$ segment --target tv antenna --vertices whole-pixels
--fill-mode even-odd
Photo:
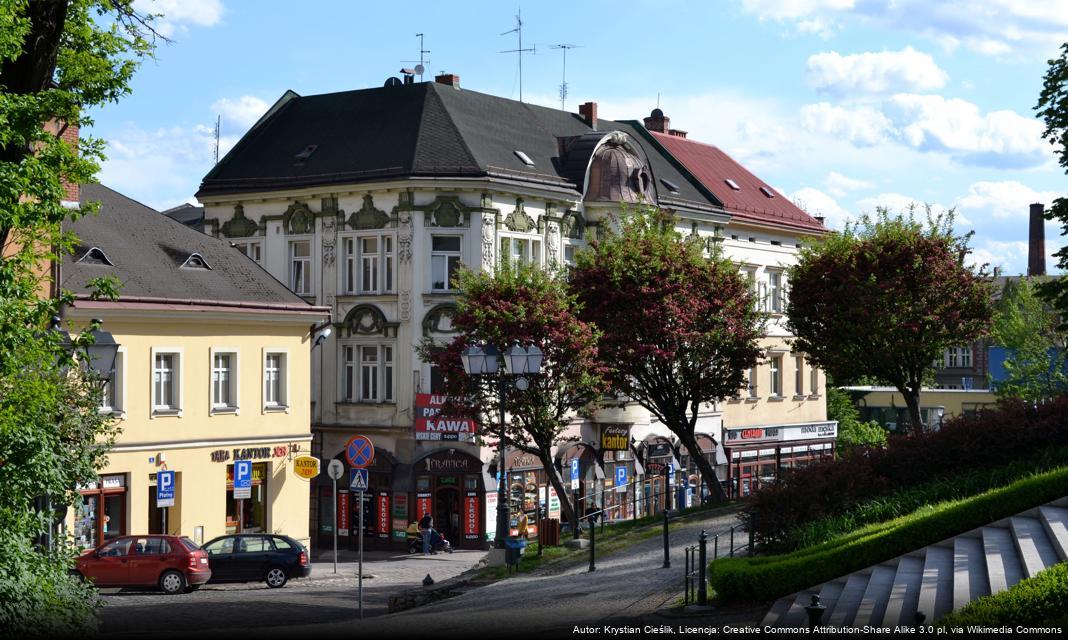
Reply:
[[[516,16],[516,27],[500,34],[501,36],[513,33],[518,33],[518,49],[502,51],[498,53],[516,53],[518,58],[519,80],[519,102],[523,101],[522,57],[524,53],[536,54],[536,44],[527,49],[523,49],[522,38],[522,32],[521,7]]]
[[[417,65],[414,69],[415,73],[420,76],[420,82],[422,82],[426,66],[431,60],[424,55],[430,53],[430,51],[424,49],[424,33],[419,33],[414,35],[420,39],[420,58]],[[414,60],[408,60],[400,62],[404,63],[414,63]]]
[[[568,86],[566,80],[566,58],[568,49],[581,48],[581,45],[567,44],[557,44],[555,45],[551,45],[550,48],[563,50],[563,67],[562,80],[559,91],[561,102],[561,110],[566,110],[566,99],[568,92]]]
[[[220,129],[221,125],[221,113],[217,118],[214,129],[214,145],[213,147],[214,163],[217,164],[219,160]]]

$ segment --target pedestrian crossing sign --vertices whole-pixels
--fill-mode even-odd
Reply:
[[[350,485],[349,487],[351,491],[360,493],[365,492],[368,488],[368,470],[365,468],[350,469]]]

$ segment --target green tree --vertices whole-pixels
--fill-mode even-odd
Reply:
[[[1035,109],[1045,125],[1043,136],[1051,145],[1058,156],[1058,162],[1068,173],[1068,43],[1064,43],[1061,48],[1061,55],[1057,58],[1049,60],[1041,92]],[[1051,302],[1062,318],[1062,322],[1068,321],[1068,280],[1064,275],[1039,285],[1038,289],[1041,296]],[[1060,221],[1066,233],[1068,233],[1068,198],[1061,197],[1056,199],[1046,213],[1047,219]],[[1068,272],[1068,245],[1057,251],[1054,255],[1058,260],[1058,268]]]
[[[887,442],[887,431],[875,421],[861,422],[859,412],[850,394],[834,386],[828,379],[827,390],[827,411],[828,419],[838,421],[838,427],[837,450],[840,455],[856,448],[884,447]]]
[[[988,331],[992,310],[988,280],[982,268],[977,271],[965,265],[968,237],[954,236],[952,212],[933,216],[928,206],[926,224],[916,221],[913,207],[904,215],[893,216],[882,207],[874,217],[866,216],[843,231],[829,234],[820,242],[801,249],[797,264],[788,270],[791,294],[787,310],[788,325],[797,338],[795,348],[808,354],[809,359],[837,380],[854,380],[866,375],[893,385],[905,398],[914,432],[923,431],[919,407],[920,390],[934,360],[948,347],[969,342]]]
[[[559,276],[528,265],[512,265],[505,263],[494,273],[463,271],[458,276],[459,291],[458,308],[452,321],[459,334],[444,348],[428,340],[419,347],[420,356],[439,367],[446,381],[446,394],[450,399],[443,411],[454,416],[467,414],[478,419],[483,426],[483,439],[498,439],[499,410],[498,405],[499,390],[496,381],[484,377],[470,378],[463,370],[460,354],[471,343],[488,343],[503,349],[515,343],[539,345],[544,355],[541,375],[528,378],[529,388],[506,387],[508,419],[504,445],[538,456],[575,536],[579,530],[575,509],[552,457],[551,448],[568,440],[565,433],[575,413],[599,397],[606,389],[604,377],[605,369],[597,357],[598,330],[576,316],[576,300]]]
[[[0,635],[64,635],[84,632],[95,626],[93,589],[70,576],[74,551],[66,540],[40,549],[33,542],[50,529],[57,515],[35,509],[47,495],[54,506],[73,505],[78,498],[75,487],[94,478],[114,437],[114,428],[97,410],[101,382],[80,368],[50,326],[50,319],[69,296],[42,297],[49,289],[47,265],[72,249],[74,239],[60,229],[63,221],[90,212],[64,208],[64,184],[88,183],[97,171],[103,148],[101,141],[83,137],[76,147],[63,139],[67,127],[88,125],[87,110],[115,100],[128,92],[129,80],[140,59],[152,49],[151,17],[136,13],[128,0],[0,0],[0,311]],[[75,355],[91,338],[83,331],[72,338]],[[102,290],[113,291],[113,284],[102,282]]]
[[[1004,363],[1005,379],[995,383],[995,391],[1001,397],[1016,397],[1032,402],[1042,402],[1068,389],[1068,359],[1065,352],[1065,336],[1058,331],[1059,318],[1037,294],[1035,285],[1027,278],[1007,282],[1002,296],[996,305],[991,334],[996,344],[1007,349],[1008,354]]]
[[[642,406],[677,436],[697,465],[712,496],[726,500],[711,464],[702,455],[694,433],[702,406],[733,396],[743,384],[746,371],[758,361],[761,352],[757,342],[764,334],[763,318],[746,283],[732,263],[716,253],[706,258],[702,244],[676,232],[673,219],[657,209],[641,208],[620,220],[620,229],[592,242],[589,250],[577,254],[570,285],[582,303],[581,317],[601,329],[600,356],[609,368],[614,392]]]

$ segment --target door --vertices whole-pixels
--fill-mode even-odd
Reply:
[[[211,582],[223,582],[237,580],[236,575],[234,554],[237,538],[230,536],[214,540],[206,544],[203,549],[207,552],[212,573]]]
[[[462,540],[462,533],[460,529],[462,518],[460,507],[460,492],[458,488],[450,487],[438,489],[434,503],[434,528],[441,532],[450,543]]]
[[[87,577],[92,579],[97,586],[116,586],[128,584],[129,576],[129,561],[128,552],[131,540],[127,538],[120,538],[100,548],[90,560]]]
[[[241,545],[235,556],[235,562],[241,580],[251,581],[261,579],[265,576],[269,558],[269,554],[274,548],[264,536],[242,536]]]
[[[129,584],[147,586],[155,585],[166,564],[165,557],[170,554],[171,550],[167,541],[161,537],[148,536],[133,538],[129,551]]]

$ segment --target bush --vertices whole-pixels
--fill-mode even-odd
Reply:
[[[1063,467],[963,500],[941,503],[888,522],[875,524],[811,547],[787,555],[719,559],[710,564],[710,582],[718,598],[725,600],[771,600],[890,559],[1064,496],[1068,493],[1068,467]]]
[[[891,436],[887,446],[879,449],[854,449],[836,460],[792,471],[779,482],[762,488],[751,497],[749,508],[740,516],[753,531],[758,544],[774,547],[788,543],[789,533],[815,520],[842,514],[857,504],[907,488],[929,483],[978,469],[992,469],[1052,448],[1068,447],[1068,397],[1062,396],[1038,407],[1019,401],[1003,401],[997,409],[951,419],[938,431],[919,435]]]
[[[1018,583],[1009,589],[996,594],[983,597],[948,615],[939,622],[940,627],[965,627],[970,625],[993,626],[1055,626],[1063,624],[1068,613],[1068,563],[1060,563]]]

